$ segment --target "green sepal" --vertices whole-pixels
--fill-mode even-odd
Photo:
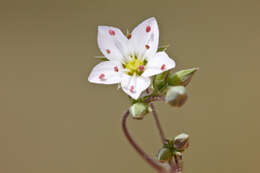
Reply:
[[[157,50],[157,52],[159,52],[166,51],[170,45],[161,45],[163,46],[159,46]]]
[[[158,161],[162,162],[166,162],[171,160],[173,156],[173,155],[172,151],[168,148],[163,147],[163,148],[160,149],[157,155],[157,157]]]
[[[104,56],[96,56],[94,57],[102,61],[108,61],[108,59]]]
[[[167,82],[166,78],[167,76],[165,75],[168,75],[169,71],[167,71],[162,73],[161,73],[155,76],[153,82],[153,86],[155,90],[160,92],[161,91],[165,89],[166,87],[167,89]]]

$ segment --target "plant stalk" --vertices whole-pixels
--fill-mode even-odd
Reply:
[[[122,123],[122,128],[125,135],[128,141],[136,151],[149,165],[155,169],[160,173],[166,173],[166,170],[160,165],[146,154],[136,143],[133,139],[128,131],[127,125],[126,125],[128,117],[129,117],[129,110],[128,110],[123,114]]]
[[[165,144],[166,140],[162,127],[160,123],[158,115],[154,106],[153,103],[150,103],[150,108],[151,106],[153,116],[155,120],[157,128],[159,132],[160,137],[163,145]],[[170,172],[172,173],[176,173],[177,165],[172,161],[174,160],[170,160],[169,163],[169,164],[171,168]]]

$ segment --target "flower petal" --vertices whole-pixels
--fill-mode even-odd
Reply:
[[[108,26],[99,26],[98,29],[98,45],[100,49],[104,55],[106,57],[110,60],[116,60],[122,62],[124,55],[127,53],[128,49],[128,45],[127,47],[128,42],[127,38],[125,36],[121,31],[120,29],[114,27]]]
[[[157,52],[159,40],[159,31],[157,22],[155,18],[153,17],[150,18],[144,21],[140,24],[133,30],[131,34],[132,36],[130,40],[130,45],[132,49],[137,55],[139,57],[153,55]]]
[[[148,62],[146,66],[146,69],[142,75],[142,76],[147,77],[153,76],[154,75],[159,74],[170,69],[171,69],[175,67],[175,61],[170,58],[167,54],[168,53],[162,52],[158,52],[154,57],[150,57],[148,58]]]
[[[141,76],[138,77],[134,76],[130,76],[124,73],[122,79],[121,84],[123,91],[134,99],[138,99],[140,95],[142,92],[143,91],[149,87],[150,83],[151,83],[150,78],[146,78]]]
[[[95,66],[90,74],[88,78],[89,82],[100,84],[113,84],[120,83],[121,79],[122,71],[123,68],[120,62],[116,61],[104,61]]]

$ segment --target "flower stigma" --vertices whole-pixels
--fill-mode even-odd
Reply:
[[[143,58],[141,59],[139,59],[136,55],[132,55],[127,62],[123,64],[123,66],[127,74],[131,76],[135,75],[136,76],[141,76],[144,71],[145,67],[147,63],[147,60]]]

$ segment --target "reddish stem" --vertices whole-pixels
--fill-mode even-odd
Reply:
[[[165,171],[165,169],[159,165],[159,164],[152,159],[138,146],[129,133],[128,130],[127,125],[126,127],[127,120],[129,116],[129,110],[127,110],[124,114],[122,120],[122,128],[125,135],[128,141],[137,152],[146,162],[160,173],[164,173]]]
[[[151,106],[153,116],[155,120],[157,128],[158,128],[159,134],[163,145],[165,143],[166,139],[160,123],[157,113],[153,104],[154,103],[150,103],[150,108]]]
[[[146,103],[148,103],[156,101],[164,101],[164,96],[152,96],[143,101]]]
[[[152,110],[153,116],[155,120],[156,124],[157,127],[161,138],[162,144],[164,144],[166,140],[165,136],[160,123],[158,115],[154,106],[153,103],[150,103],[150,106]],[[176,173],[176,170],[177,166],[176,168],[177,164],[176,166],[177,162],[175,165],[172,159],[171,161],[170,159],[169,164],[171,167],[171,168],[170,172],[172,173]]]

